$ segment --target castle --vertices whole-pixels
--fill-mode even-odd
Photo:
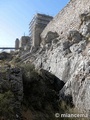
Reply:
[[[38,48],[36,47],[40,46],[41,40],[40,36],[42,32],[47,25],[53,18],[53,17],[48,15],[37,13],[33,18],[30,23],[29,26],[29,36],[22,36],[20,40],[17,38],[15,42],[15,46],[16,50],[19,48],[21,48],[23,50],[29,50],[32,48],[30,47]]]

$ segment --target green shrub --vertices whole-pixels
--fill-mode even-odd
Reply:
[[[27,80],[29,82],[30,80],[30,82],[35,80],[36,82],[36,80],[38,77],[37,78],[38,74],[37,70],[35,70],[35,66],[33,64],[29,63],[27,64],[25,64],[21,65],[21,67],[23,71],[23,79],[26,83]]]
[[[16,63],[21,61],[20,57],[15,57],[15,58],[12,60]]]
[[[3,117],[8,119],[9,118],[11,120],[13,119],[13,109],[12,105],[10,105],[13,98],[14,97],[12,92],[11,91],[7,91],[9,92],[6,92],[2,94],[0,92],[0,117],[3,116]]]

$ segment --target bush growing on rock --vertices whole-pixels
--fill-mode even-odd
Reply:
[[[13,107],[10,105],[12,100],[14,96],[12,92],[10,91],[8,91],[2,94],[0,92],[0,117],[4,117],[6,119],[4,120],[10,119],[8,120],[13,120],[13,116],[14,110],[13,112]]]
[[[25,81],[29,81],[27,82],[34,80],[35,79],[36,81],[38,74],[39,73],[35,70],[35,66],[32,64],[28,64],[30,63],[21,65],[23,72],[23,80]]]

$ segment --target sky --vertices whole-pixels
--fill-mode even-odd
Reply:
[[[31,20],[36,13],[40,13],[49,15],[53,16],[53,17],[57,15],[69,1],[70,0],[0,0],[0,47],[14,47],[15,45],[15,39],[18,38],[20,39],[22,35],[23,37],[24,33],[26,36],[29,35],[29,24]]]

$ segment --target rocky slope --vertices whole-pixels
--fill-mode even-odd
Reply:
[[[55,76],[47,71],[42,69],[38,70],[35,70],[35,67],[31,63],[27,64],[21,63],[23,64],[19,64],[17,61],[20,59],[15,56],[11,59],[9,59],[11,55],[12,54],[6,53],[0,53],[2,60],[0,60],[0,120],[52,120],[56,120],[55,115],[55,113],[59,112],[60,108],[59,107],[59,90],[61,90],[64,85],[64,82],[59,79]],[[6,60],[5,56],[8,55],[7,59]],[[2,56],[3,54],[3,58]]]
[[[35,64],[36,68],[42,68],[52,73],[60,79],[64,81],[66,83],[62,90],[60,92],[60,99],[64,99],[68,95],[72,96],[74,105],[80,110],[89,113],[90,107],[90,92],[89,94],[90,88],[90,41],[90,12],[89,8],[90,6],[90,2],[87,0],[72,0],[51,22],[45,29],[42,34],[41,33],[42,39],[41,48],[36,51],[37,52],[28,53],[26,56],[22,57],[23,61],[27,62],[31,62]]]
[[[30,120],[53,120],[62,119],[60,118],[55,118],[55,113],[58,112],[62,113],[61,112],[65,113],[66,112],[62,109],[58,105],[59,101],[64,101],[71,106],[76,105],[74,106],[80,110],[78,111],[84,112],[90,115],[90,80],[90,12],[89,7],[90,9],[90,4],[89,0],[71,0],[67,6],[55,17],[45,29],[41,35],[42,39],[42,42],[40,48],[34,51],[26,53],[22,56],[20,52],[17,56],[21,57],[19,58],[21,59],[14,60],[22,64],[27,66],[21,67],[23,66],[19,66],[19,69],[14,67],[14,68],[7,66],[9,67],[7,71],[5,71],[5,75],[1,79],[0,93],[1,97],[0,99],[3,98],[4,93],[5,93],[5,97],[8,93],[10,93],[9,97],[10,101],[11,101],[15,100],[13,109],[15,114],[14,115],[14,119],[16,120],[22,119],[21,112],[23,113],[25,119]],[[29,66],[32,62],[35,65],[37,72]],[[2,77],[3,76],[3,72],[1,71],[0,73]],[[17,82],[20,77],[20,84]],[[17,110],[17,103],[20,105]],[[1,116],[6,116],[3,112]],[[21,110],[21,104],[19,103],[22,103],[22,112]],[[25,72],[21,72],[20,68],[24,71]],[[4,87],[4,80],[6,84],[5,85]],[[13,102],[9,102],[10,105]],[[1,67],[2,69],[2,65],[1,63]],[[66,110],[66,106],[65,104],[65,108]],[[17,113],[18,110],[20,111]],[[66,113],[69,112],[68,110]],[[3,83],[2,81],[3,78]],[[9,85],[7,84],[10,83]],[[20,85],[21,87],[18,86]],[[20,95],[19,93],[20,90]]]
[[[89,84],[90,76],[90,45],[89,41],[90,37],[90,32],[89,28],[90,20],[90,14],[88,13],[83,13],[81,16],[81,20],[82,18],[83,22],[80,29],[78,31],[74,29],[68,33],[67,38],[68,39],[58,37],[58,38],[53,39],[50,43],[49,41],[49,45],[47,48],[47,44],[46,42],[43,48],[47,50],[43,51],[43,49],[41,53],[36,56],[38,56],[34,62],[37,68],[38,67],[42,67],[42,68],[47,70],[55,75],[66,83],[64,89],[63,89],[64,91],[63,92],[68,95],[69,94],[73,96],[73,101],[76,106],[81,107],[79,108],[85,110],[89,111],[90,109],[90,101],[89,103],[90,98],[89,91],[90,87],[89,89],[90,82]]]

